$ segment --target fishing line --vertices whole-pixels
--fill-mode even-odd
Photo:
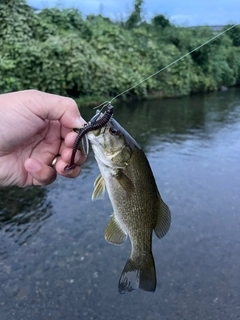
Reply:
[[[108,101],[104,101],[104,102],[97,106],[92,109],[97,109],[101,107],[102,107],[100,110],[100,112],[109,104],[111,103]]]
[[[216,35],[210,39],[194,49],[187,53],[171,63],[147,77],[142,80],[131,87],[125,90],[114,97],[108,102],[104,102],[98,106],[93,109],[95,109],[100,107],[103,106],[101,110],[107,105],[110,104],[112,104],[113,101],[122,95],[130,91],[135,88],[139,85],[158,74],[186,57],[192,53],[206,45],[215,39],[219,37],[239,24],[235,24],[230,27]]]
[[[65,169],[66,171],[73,168],[75,166],[74,161],[75,155],[82,138],[85,136],[88,131],[91,131],[96,129],[102,127],[109,121],[113,114],[113,111],[112,102],[119,97],[124,94],[128,92],[149,79],[173,65],[192,53],[206,45],[212,41],[238,25],[239,24],[235,24],[218,34],[213,37],[199,46],[174,61],[163,68],[150,75],[134,85],[120,93],[111,99],[111,101],[106,101],[102,103],[93,109],[95,109],[101,107],[101,108],[97,113],[97,114],[84,129],[80,130],[77,138],[76,138],[72,153],[70,165],[68,165]],[[98,119],[98,116],[105,107],[109,108],[107,109],[102,118]]]

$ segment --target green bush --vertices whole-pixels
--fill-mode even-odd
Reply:
[[[207,27],[200,27],[193,29],[171,25],[168,19],[161,15],[156,15],[150,23],[144,21],[141,9],[143,0],[136,0],[134,9],[126,21],[114,22],[107,18],[91,15],[84,19],[79,11],[74,9],[61,10],[54,8],[36,12],[26,4],[25,0],[17,0],[13,1],[5,0],[0,3],[0,92],[5,92],[33,88],[57,94],[86,98],[93,97],[113,97],[136,84],[157,71],[165,67],[210,39],[214,35],[211,29]],[[222,85],[231,86],[240,85],[240,30],[238,26],[206,45],[200,48],[158,74],[137,86],[121,98],[141,98],[151,96],[176,96],[187,95],[194,92],[204,92],[216,90]]]

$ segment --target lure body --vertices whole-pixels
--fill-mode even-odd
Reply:
[[[65,171],[69,171],[75,167],[75,165],[74,161],[77,150],[80,144],[82,139],[85,137],[88,132],[92,131],[97,130],[105,126],[111,118],[113,114],[113,107],[110,103],[107,107],[107,109],[103,115],[98,121],[99,115],[100,117],[100,112],[92,118],[88,124],[80,130],[74,144],[71,157],[70,163],[65,169]]]

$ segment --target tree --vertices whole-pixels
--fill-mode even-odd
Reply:
[[[155,27],[165,28],[171,26],[170,22],[164,15],[160,14],[158,15],[156,15],[152,20],[152,25]]]
[[[145,0],[135,0],[134,8],[133,12],[132,12],[127,20],[125,25],[127,29],[131,29],[134,28],[139,25],[142,19],[141,15],[142,11],[142,8],[141,8],[144,1]]]
[[[232,29],[228,31],[228,35],[232,40],[233,45],[237,47],[240,47],[240,26],[238,25],[232,28]],[[230,28],[231,25],[228,25],[223,29],[227,30],[226,29]]]

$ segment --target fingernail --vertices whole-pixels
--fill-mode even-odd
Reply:
[[[77,119],[75,124],[74,127],[79,128],[81,128],[85,126],[86,122],[86,121],[81,117]]]
[[[75,169],[76,166],[74,165],[70,166],[68,165],[64,168],[64,172],[68,172],[68,173],[72,171],[74,169]]]

